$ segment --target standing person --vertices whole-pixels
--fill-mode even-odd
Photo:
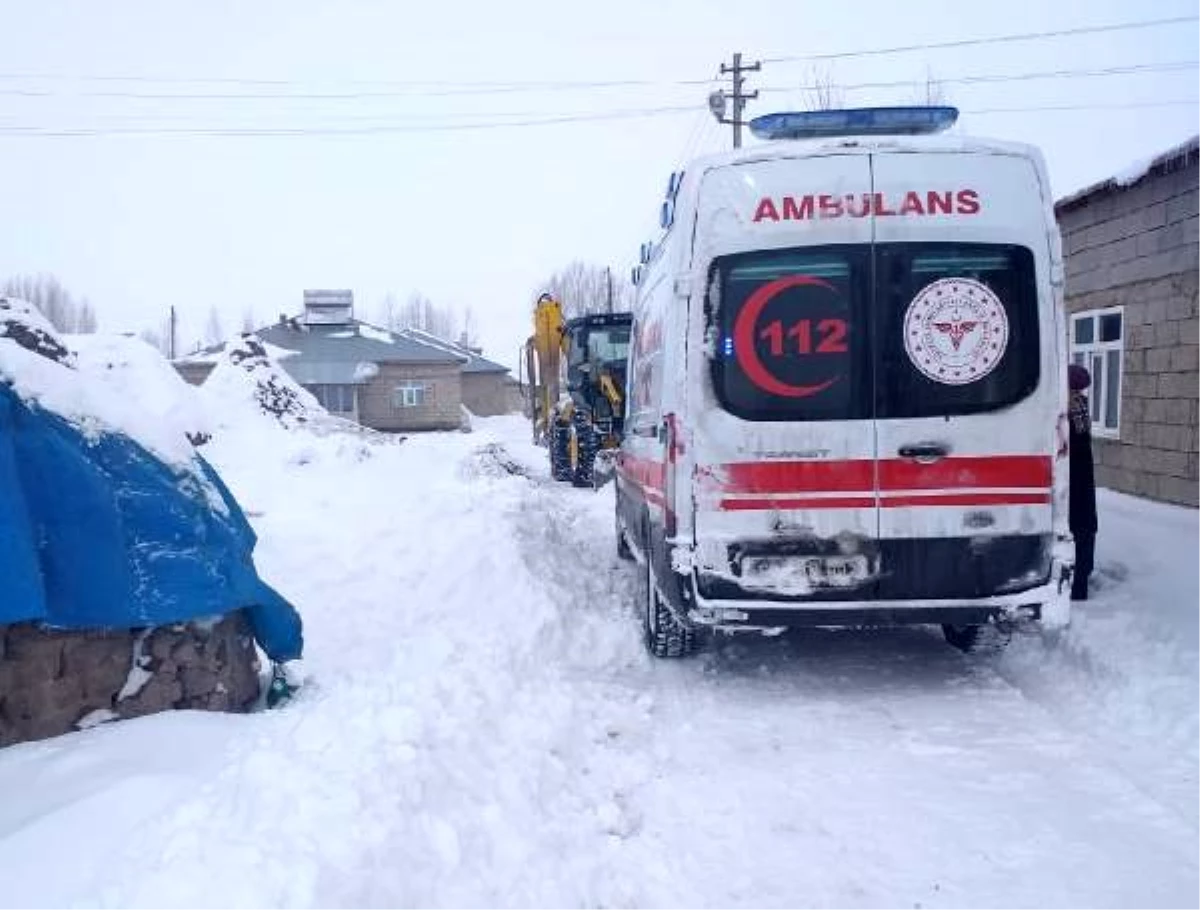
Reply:
[[[1085,391],[1090,387],[1090,374],[1082,365],[1071,364],[1068,371],[1069,389],[1069,465],[1070,469],[1069,508],[1069,526],[1075,541],[1076,557],[1072,588],[1072,600],[1087,600],[1089,575],[1093,572],[1095,541],[1098,528],[1089,401]]]

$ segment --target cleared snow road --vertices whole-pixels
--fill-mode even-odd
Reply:
[[[248,428],[217,440],[214,457],[260,529],[259,568],[303,609],[307,628],[309,685],[288,709],[245,718],[181,714],[125,723],[0,754],[0,904],[229,905],[1147,906],[1197,904],[1194,645],[1177,629],[1196,613],[1194,558],[1142,582],[1135,566],[1113,580],[1060,650],[1021,641],[999,662],[967,659],[924,630],[734,640],[684,663],[654,663],[640,650],[630,571],[614,557],[610,489],[595,495],[548,483],[522,422],[504,418],[474,434],[416,437],[395,448]],[[1178,525],[1154,530],[1137,507],[1126,515],[1105,499],[1109,536],[1158,534],[1196,552],[1195,513],[1162,513]],[[1129,623],[1129,604],[1156,611],[1157,622]],[[508,456],[528,466],[531,479],[506,471]],[[1138,601],[1168,592],[1171,609]]]

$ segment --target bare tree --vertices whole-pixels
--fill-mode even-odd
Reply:
[[[834,80],[832,70],[819,71],[815,67],[812,71],[812,82],[805,90],[807,107],[812,110],[833,110],[844,106],[844,92]]]
[[[246,306],[242,315],[242,333],[251,333],[255,331],[256,327],[256,319],[252,306]]]
[[[385,298],[384,311],[388,328],[395,330],[410,328],[420,330],[447,340],[453,340],[456,335],[457,318],[452,308],[438,306],[420,292],[413,292],[403,306],[397,307],[394,296],[390,294]]]
[[[466,347],[472,347],[476,345],[476,334],[477,330],[475,317],[472,306],[467,305],[464,310],[462,323],[462,327],[459,339],[460,344]]]
[[[95,332],[96,326],[96,317],[91,305],[85,300],[75,300],[55,276],[48,274],[40,274],[35,276],[23,275],[11,277],[0,289],[0,293],[23,299],[35,305],[58,331],[70,333]]]
[[[204,337],[205,343],[210,346],[214,346],[219,344],[224,340],[225,336],[222,327],[219,314],[215,306],[210,309],[207,319]]]
[[[931,70],[927,69],[925,81],[916,85],[913,95],[913,103],[921,105],[938,106],[949,103],[949,97],[944,84],[936,79]]]
[[[97,322],[94,310],[90,302],[84,299],[79,308],[76,324],[75,331],[81,334],[91,334],[96,332],[97,328]]]
[[[634,289],[627,279],[602,266],[598,266],[576,260],[551,276],[537,293],[549,292],[562,304],[564,315],[571,317],[592,313],[628,311],[632,304]]]

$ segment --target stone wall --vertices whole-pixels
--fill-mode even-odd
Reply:
[[[379,374],[359,389],[358,406],[359,422],[365,426],[384,431],[403,431],[457,429],[461,426],[462,374],[459,364],[433,365],[381,364]],[[397,407],[394,396],[396,387],[406,382],[421,382],[429,387],[426,404],[418,407]]]
[[[259,662],[247,620],[240,610],[212,624],[192,623],[141,631],[50,631],[29,623],[0,626],[0,746],[54,736],[107,720],[135,717],[172,709],[196,709],[241,712],[253,707],[259,696]]]
[[[1119,439],[1094,438],[1098,484],[1118,490],[1169,502],[1197,506],[1200,483],[1200,357],[1197,270],[1200,266],[1200,232],[1197,215],[1199,197],[1197,155],[1193,152],[1127,188],[1109,187],[1059,206],[1058,215],[1065,251],[1067,310],[1072,313],[1124,306],[1124,355]]]

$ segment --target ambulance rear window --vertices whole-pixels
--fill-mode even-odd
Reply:
[[[829,246],[736,255],[717,260],[710,278],[709,323],[714,338],[713,381],[720,403],[733,414],[751,420],[833,420],[870,418],[869,337],[864,325],[870,273],[869,248],[861,246]]]
[[[706,306],[714,390],[723,408],[742,419],[761,421],[821,421],[967,415],[1003,409],[1025,398],[1038,386],[1040,360],[1037,293],[1033,255],[1028,249],[1009,245],[934,243],[829,246],[755,252],[723,257],[713,263]]]
[[[1029,395],[1038,386],[1040,357],[1037,294],[1033,256],[1029,249],[1008,245],[910,243],[879,245],[876,250],[876,297],[873,309],[877,350],[877,418],[884,419],[936,416],[955,416],[992,411],[1011,406]]]

